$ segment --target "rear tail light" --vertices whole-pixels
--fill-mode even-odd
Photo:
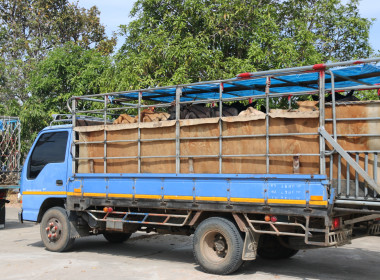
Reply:
[[[332,229],[334,230],[339,229],[340,225],[340,219],[339,217],[335,217],[334,219],[333,217],[332,225]]]
[[[266,215],[264,219],[267,223],[268,222],[270,221],[274,223],[278,221],[276,220],[278,220],[276,216],[274,216]]]
[[[109,213],[113,212],[113,208],[111,207],[104,207],[103,210],[105,213]]]

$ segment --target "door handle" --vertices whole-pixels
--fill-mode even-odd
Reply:
[[[56,185],[59,186],[63,186],[63,181],[61,180],[56,180]]]

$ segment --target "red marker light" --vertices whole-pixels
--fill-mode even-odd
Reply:
[[[316,64],[311,67],[315,70],[325,70],[326,69],[326,65],[324,64]]]
[[[108,211],[109,213],[113,212],[113,208],[109,207],[108,206]]]
[[[251,76],[251,74],[249,73],[240,73],[242,74],[238,74],[237,77],[240,78],[244,78],[242,79],[246,78],[250,78]]]
[[[271,222],[275,223],[276,221],[277,223],[277,219],[278,220],[276,216],[272,216],[271,218]]]
[[[340,226],[340,218],[333,218],[333,229],[338,229]]]

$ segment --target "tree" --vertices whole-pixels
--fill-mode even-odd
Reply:
[[[73,42],[68,42],[63,47],[57,48],[50,52],[45,59],[39,62],[34,70],[30,73],[28,91],[32,95],[23,105],[18,114],[22,122],[28,125],[23,130],[24,139],[28,141],[29,136],[34,134],[50,123],[52,114],[69,113],[66,105],[69,98],[74,95],[78,96],[92,94],[97,94],[101,92],[102,75],[105,70],[110,67],[111,60],[109,56],[105,55],[94,49],[87,49],[77,45]]]
[[[49,51],[57,47],[61,47],[67,42],[72,42],[86,49],[95,48],[105,54],[111,53],[116,42],[114,38],[108,39],[105,35],[104,26],[100,24],[99,15],[99,11],[95,6],[87,10],[79,7],[77,2],[72,4],[67,0],[0,0],[0,54],[3,60],[2,62],[4,86],[1,87],[0,98],[2,102],[15,98],[21,102],[24,102],[31,96],[27,90],[29,72],[33,70],[35,63],[44,58]]]
[[[368,57],[371,51],[368,41],[369,29],[371,21],[358,15],[358,0],[353,0],[345,5],[338,0],[238,0],[234,1],[226,0],[216,1],[204,0],[137,0],[131,14],[136,19],[126,26],[122,26],[122,34],[126,39],[116,59],[116,65],[112,73],[115,83],[109,85],[109,90],[122,90],[133,88],[183,83],[231,77],[240,72],[306,65],[333,60],[343,60],[360,57]]]

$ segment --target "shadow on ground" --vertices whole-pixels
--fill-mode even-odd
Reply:
[[[21,223],[17,221],[12,221],[14,220],[8,221],[8,219],[5,223],[5,227],[2,229],[0,229],[0,231],[1,231],[9,229],[9,230],[12,229],[25,228],[32,227],[35,225],[32,223]]]
[[[246,262],[238,271],[233,274],[242,276],[247,275],[254,276],[271,275],[285,277],[291,277],[297,279],[356,279],[378,279],[380,272],[380,267],[377,262],[380,258],[380,252],[373,251],[359,248],[345,247],[338,248],[329,248],[301,251],[292,258],[284,260],[266,260],[259,257],[254,261]],[[195,264],[192,251],[192,237],[184,236],[154,235],[144,235],[136,234],[124,244],[110,244],[101,236],[90,237],[78,239],[70,254],[78,255],[84,252],[89,252],[101,255],[105,254],[130,258],[143,258],[153,260],[162,260],[172,262],[176,262],[187,263],[192,266],[197,270],[202,271],[200,267]],[[42,242],[36,242],[29,245],[36,247],[43,247]]]

